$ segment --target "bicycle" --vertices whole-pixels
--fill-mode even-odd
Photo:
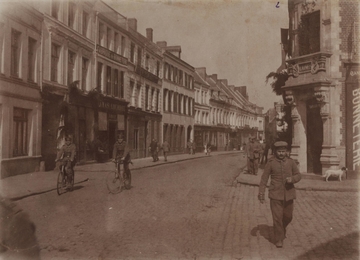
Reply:
[[[60,167],[60,170],[58,174],[57,183],[57,191],[58,195],[60,195],[68,191],[73,191],[74,181],[74,172],[72,168],[66,165],[69,163],[71,163],[70,159],[68,157],[61,160],[62,164]]]
[[[110,193],[115,194],[121,192],[124,188],[128,190],[131,188],[131,172],[129,168],[129,163],[133,164],[130,158],[130,154],[127,154],[124,159],[116,160],[115,161],[115,170],[108,173],[106,179],[107,187]],[[123,173],[124,179],[122,176],[121,171],[123,171]]]

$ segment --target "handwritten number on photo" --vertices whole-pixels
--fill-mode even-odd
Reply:
[[[279,6],[279,2],[277,2],[276,7],[277,8],[281,7]]]

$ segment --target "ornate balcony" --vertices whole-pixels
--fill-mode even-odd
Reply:
[[[288,66],[288,75],[296,78],[302,74],[316,74],[321,71],[322,71],[326,72],[327,68],[326,63],[329,58],[332,54],[328,53],[317,52],[317,53],[301,56],[287,60]]]

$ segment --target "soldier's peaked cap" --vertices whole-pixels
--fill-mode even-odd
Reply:
[[[274,147],[277,148],[283,147],[287,148],[288,145],[287,142],[283,141],[278,141],[274,143]]]

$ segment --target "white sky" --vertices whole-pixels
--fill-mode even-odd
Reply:
[[[180,45],[182,49],[181,58],[194,67],[206,67],[208,74],[218,74],[218,79],[228,79],[229,85],[241,86],[246,84],[250,101],[264,108],[264,112],[273,106],[273,102],[279,99],[272,91],[270,85],[265,83],[265,78],[268,73],[275,70],[280,66],[281,60],[280,28],[288,28],[287,0],[275,1],[269,0],[149,0],[103,0],[110,6],[126,17],[137,19],[138,32],[146,37],[146,28],[153,28],[153,41],[167,41],[168,45]],[[275,8],[278,2],[279,8]]]

